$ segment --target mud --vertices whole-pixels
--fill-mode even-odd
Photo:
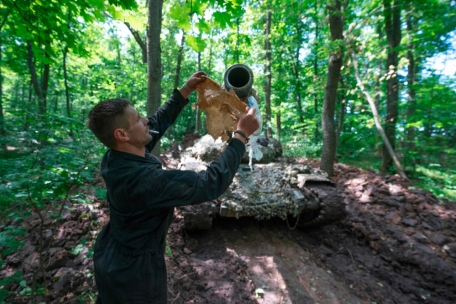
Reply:
[[[260,221],[247,218],[215,218],[210,230],[191,232],[183,229],[184,222],[180,210],[176,210],[168,239],[169,252],[166,257],[168,269],[169,303],[386,303],[456,303],[456,202],[438,201],[430,192],[412,187],[398,176],[381,175],[336,163],[336,176],[332,179],[337,183],[339,194],[345,198],[347,215],[344,220],[319,228],[290,230],[287,222],[277,218]],[[20,270],[27,287],[32,285],[32,279],[45,286],[47,295],[33,295],[35,303],[92,303],[96,292],[93,276],[93,264],[90,253],[96,233],[109,220],[109,211],[105,203],[92,196],[92,204],[84,206],[72,205],[72,212],[66,212],[60,221],[53,222],[43,214],[43,222],[36,213],[23,223],[29,232],[21,251],[7,257],[0,273],[2,279]],[[32,298],[18,282],[10,282],[3,289],[9,292],[7,303],[32,303]],[[179,163],[174,159],[179,149],[177,144],[162,159],[169,166]],[[304,163],[319,166],[316,160],[298,160]],[[192,145],[192,139],[188,139],[183,146]],[[40,259],[40,252],[46,253]]]

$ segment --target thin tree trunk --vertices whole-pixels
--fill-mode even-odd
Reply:
[[[201,119],[200,110],[199,106],[196,106],[196,110],[195,113],[196,117],[195,122],[195,133],[198,134],[199,134],[200,127],[201,123]],[[198,71],[201,71],[201,52],[198,52]]]
[[[299,123],[301,124],[303,129],[302,133],[304,134],[306,133],[306,129],[304,125],[304,120],[302,104],[301,95],[301,83],[299,77],[300,63],[300,59],[299,59],[302,42],[301,26],[302,22],[301,20],[301,16],[298,8],[297,19],[297,31],[296,33],[298,40],[296,47],[293,68],[294,68],[296,85],[296,98],[298,110]]]
[[[45,65],[44,63],[44,68],[42,78],[42,82],[41,80],[43,98],[44,108],[44,112],[42,112],[43,115],[46,111],[47,105],[47,101],[49,82],[50,68],[50,64],[46,63]],[[49,58],[49,56],[50,55],[46,54],[46,58]]]
[[[32,103],[32,89],[33,83],[32,85],[32,80],[30,80],[28,88],[28,99],[27,106],[28,104],[28,109],[25,110],[26,115],[25,116],[25,121],[23,130],[27,132],[30,126],[30,121],[29,123],[31,109],[30,108],[30,107]]]
[[[66,103],[67,113],[68,117],[71,117],[71,110],[70,97],[68,84],[67,65],[66,65],[68,50],[68,46],[66,45],[64,49],[63,59],[63,63],[64,81],[65,89]]]
[[[389,50],[387,59],[386,68],[388,72],[387,81],[387,111],[385,125],[385,132],[393,150],[395,146],[396,124],[398,117],[399,84],[397,75],[398,57],[398,51],[397,49],[400,43],[401,38],[400,7],[398,4],[398,0],[394,0],[393,7],[391,4],[392,0],[383,0],[385,24]],[[392,165],[393,160],[391,158],[387,148],[384,144],[382,156],[382,165],[381,170],[386,173]]]
[[[240,17],[236,18],[237,28],[236,40],[235,49],[235,62],[238,63],[239,63],[239,43],[240,37],[239,39],[240,33],[240,23],[239,18]]]
[[[408,124],[412,122],[416,107],[416,92],[414,87],[417,73],[415,60],[414,53],[414,45],[412,41],[414,26],[412,18],[413,11],[411,3],[409,3],[409,9],[407,14],[407,18],[406,22],[407,26],[407,33],[409,37],[407,46],[408,52],[407,51],[408,62],[407,85],[408,95],[407,118],[407,122]],[[415,139],[415,129],[412,125],[406,128],[407,140],[406,149],[411,152],[416,150]],[[412,157],[411,164],[414,168],[415,162]]]
[[[43,95],[42,89],[39,84],[37,75],[34,61],[33,59],[34,55],[31,42],[30,40],[27,40],[28,60],[28,64],[31,77],[31,81],[36,94],[38,99],[39,111],[40,114],[45,114],[45,99]]]
[[[281,114],[279,110],[277,114],[276,113],[276,118],[277,130],[275,138],[278,141],[280,141],[280,137],[281,123]]]
[[[2,83],[3,85],[3,81],[2,68],[1,70],[2,64],[2,35],[0,31],[0,134],[2,137],[6,135],[6,131],[5,127],[3,109],[3,88]],[[3,148],[5,148],[4,147],[3,143],[0,147]],[[0,30],[1,32],[1,28]]]
[[[175,74],[174,89],[178,89],[179,84],[180,80],[180,74],[183,56],[183,53],[185,41],[185,33],[186,32],[182,31],[182,35],[181,44],[178,53],[176,69],[175,70]],[[167,130],[168,137],[171,137],[173,128],[172,124],[170,127],[169,125],[168,132]]]
[[[272,138],[271,117],[271,83],[272,79],[271,68],[272,61],[270,35],[271,35],[272,11],[271,5],[268,3],[267,7],[266,18],[265,41],[266,64],[265,69],[265,74],[266,79],[265,88],[265,97],[266,119],[266,125],[265,132],[266,138]]]
[[[162,15],[163,0],[157,0],[155,1],[148,1],[148,20],[147,43],[148,72],[147,101],[147,115],[150,116],[154,114],[161,104],[161,80],[162,76],[161,65],[161,56],[160,39]],[[158,141],[152,152],[154,155],[159,156],[160,152],[160,141]],[[156,130],[162,132],[164,130]]]
[[[212,58],[212,42],[209,48],[209,54],[207,71],[206,72],[209,77],[210,75],[211,70]],[[211,34],[211,38],[212,40],[212,36]]]
[[[318,106],[318,52],[319,30],[319,25],[318,23],[319,21],[317,17],[315,17],[315,36],[314,55],[315,53],[314,60],[314,111],[315,117],[317,117],[319,104]],[[318,119],[315,119],[315,132],[314,136],[315,140],[318,140],[319,134],[319,128]],[[316,0],[315,3],[315,12],[319,11],[318,10],[318,0]]]
[[[336,129],[334,119],[335,107],[337,96],[337,92],[341,71],[343,61],[342,56],[342,50],[340,46],[338,50],[334,51],[330,54],[328,68],[328,74],[326,83],[322,114],[322,123],[323,143],[320,166],[320,169],[327,172],[330,177],[334,174],[334,162],[336,150]],[[344,19],[340,0],[330,1],[329,10],[330,8],[329,24],[331,35],[331,41],[341,41],[343,38]]]
[[[182,35],[181,44],[179,48],[175,73],[174,89],[177,89],[179,85],[180,77],[181,66],[183,57],[183,53],[185,41],[185,33],[186,32],[182,31]]]
[[[6,22],[9,15],[11,11],[10,7],[6,12],[1,22],[0,27],[0,135],[5,137],[6,133],[6,132],[4,120],[3,105],[3,81],[2,68],[1,70],[2,64],[2,38],[3,36],[1,32],[3,27]]]
[[[405,179],[408,179],[398,159],[395,154],[393,147],[392,147],[386,134],[381,125],[377,109],[374,101],[368,92],[366,91],[364,86],[359,75],[356,55],[354,53],[352,57],[353,59],[353,64],[355,72],[355,76],[357,80],[357,83],[362,92],[365,96],[371,108],[375,124],[384,142],[384,144],[394,164],[399,175]]]

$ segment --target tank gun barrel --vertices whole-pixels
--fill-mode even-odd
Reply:
[[[252,88],[254,79],[252,70],[247,66],[243,64],[236,64],[231,66],[225,71],[224,78],[224,86],[226,90],[233,89],[236,95],[241,99],[248,97],[252,94]]]

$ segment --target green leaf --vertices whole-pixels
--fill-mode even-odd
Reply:
[[[206,10],[208,5],[208,3],[205,3],[201,1],[194,1],[193,4],[193,8],[192,6],[193,12],[194,12],[201,16],[204,16]]]
[[[198,23],[198,29],[203,32],[208,33],[210,33],[211,29],[210,24],[207,22],[202,18],[201,18]]]
[[[187,34],[186,36],[185,34],[187,45],[197,52],[203,52],[206,47],[206,43],[200,37],[196,37],[192,35]]]
[[[215,12],[213,13],[214,21],[215,23],[220,25],[221,29],[225,29],[228,25],[232,25],[231,19],[231,15],[229,13],[225,12]]]
[[[96,188],[94,195],[100,199],[101,200],[102,200],[106,199],[107,195],[106,190],[102,188]]]
[[[176,21],[177,26],[185,31],[190,31],[191,27],[190,19],[188,9],[184,6],[176,5],[170,8],[170,14],[169,12],[170,17]]]

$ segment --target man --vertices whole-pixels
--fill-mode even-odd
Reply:
[[[173,91],[173,96],[151,117],[147,119],[141,116],[126,100],[118,99],[106,100],[96,105],[89,114],[88,126],[101,142],[109,148],[103,158],[101,165],[101,173],[107,187],[107,198],[110,209],[110,221],[100,232],[95,243],[94,258],[95,278],[99,293],[96,303],[163,303],[167,303],[167,276],[164,256],[166,235],[173,217],[174,207],[201,203],[219,197],[231,184],[245,150],[246,139],[260,126],[254,115],[254,109],[250,109],[247,114],[239,118],[236,131],[226,150],[204,171],[197,173],[191,171],[163,170],[159,159],[149,153],[169,126],[174,123],[182,109],[188,102],[187,96],[206,78],[205,72],[197,72],[191,76],[182,89]],[[157,134],[150,135],[151,131]]]

